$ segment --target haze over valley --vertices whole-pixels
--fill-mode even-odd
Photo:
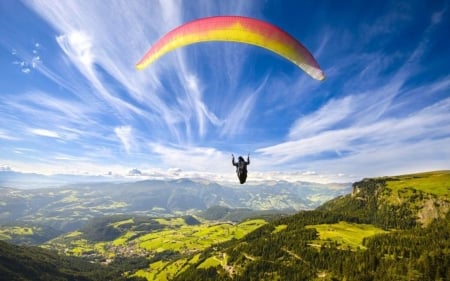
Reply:
[[[178,215],[195,214],[214,206],[221,206],[235,209],[239,208],[254,211],[280,211],[290,213],[306,209],[314,209],[326,201],[340,195],[348,193],[351,189],[351,184],[325,184],[301,182],[271,181],[243,186],[235,184],[221,184],[202,179],[150,180],[133,181],[129,179],[116,182],[108,182],[109,178],[101,177],[78,177],[78,184],[65,185],[57,187],[54,186],[65,177],[61,176],[52,177],[35,174],[31,175],[6,171],[0,173],[1,192],[0,223],[7,223],[19,221],[41,224],[50,226],[60,231],[69,231],[82,227],[89,219],[100,216],[122,214],[149,215],[159,217],[164,217]],[[38,181],[40,187],[45,181],[52,187],[32,189],[34,179]],[[64,179],[77,182],[77,177],[71,176]],[[13,187],[16,182],[21,188]]]

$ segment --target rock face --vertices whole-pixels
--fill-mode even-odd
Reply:
[[[378,196],[378,192],[384,187],[384,182],[375,180],[373,179],[363,179],[362,181],[354,183],[353,185],[352,192],[351,196],[354,198],[358,198],[362,200],[366,200],[370,197],[376,197]]]
[[[430,224],[434,219],[441,218],[445,217],[445,216],[448,212],[450,208],[450,204],[448,201],[440,199],[434,198],[428,198],[430,199],[425,199],[424,202],[423,207],[419,210],[417,214],[418,220],[423,226],[426,226]]]
[[[414,220],[417,224],[423,227],[427,226],[435,219],[444,217],[450,211],[450,200],[447,193],[449,189],[446,186],[445,180],[442,180],[442,172],[437,173],[429,173],[391,177],[387,177],[371,179],[365,179],[359,182],[354,183],[352,189],[351,198],[361,201],[364,204],[371,204],[375,211],[374,219],[379,220],[390,221],[397,220],[398,223],[404,224],[407,217]],[[427,184],[418,184],[418,179]],[[448,177],[448,173],[443,174]],[[384,216],[392,218],[383,218]]]

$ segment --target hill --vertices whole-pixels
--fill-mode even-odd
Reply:
[[[37,245],[45,242],[63,233],[54,229],[50,227],[43,225],[39,225],[31,223],[15,222],[16,223],[5,224],[0,227],[0,240],[7,241],[11,243],[16,244]]]
[[[213,222],[205,221],[201,222],[192,216],[164,218],[154,218],[142,216],[116,216],[101,217],[91,220],[86,226],[79,230],[62,235],[49,241],[42,245],[43,247],[53,249],[63,254],[82,256],[93,261],[100,261],[113,260],[120,256],[141,257],[148,257],[153,259],[166,253],[175,254],[180,257],[200,252],[214,244],[218,244],[231,239],[238,239],[255,229],[267,223],[265,220],[259,219],[248,220],[235,224],[227,222]]]
[[[171,271],[177,272],[188,266],[190,261],[204,250],[214,245],[233,239],[240,239],[253,230],[265,224],[264,220],[260,219],[248,220],[238,224],[201,222],[192,216],[165,218],[152,218],[144,216],[129,216],[115,215],[96,218],[90,221],[80,230],[65,234],[53,239],[38,247],[17,246],[1,242],[0,247],[0,280],[140,280],[153,275],[156,281]],[[148,272],[145,268],[155,268],[163,266],[157,271]]]
[[[122,274],[138,266],[145,266],[149,263],[144,259],[139,260],[135,259],[122,259],[107,267],[97,264],[91,263],[82,258],[59,255],[52,251],[36,247],[16,246],[0,241],[0,280],[46,280],[50,281],[57,280],[63,281],[68,280],[92,281],[111,280],[144,280],[139,278],[126,276]]]
[[[374,224],[385,229],[408,229],[419,225],[426,226],[435,219],[444,217],[450,208],[450,171],[438,171],[434,172],[407,175],[392,177],[386,177],[371,179],[365,179],[359,182],[353,184],[353,190],[351,194],[334,199],[322,205],[317,209],[341,213],[347,215],[357,216],[359,221]]]
[[[175,280],[447,280],[450,275],[450,217],[448,206],[450,199],[449,194],[450,170],[429,173],[369,179],[354,183],[352,193],[335,199],[312,211],[305,211],[273,221],[248,234],[244,239],[223,244],[202,254],[199,259],[183,272],[176,276]],[[424,213],[429,214],[424,221]],[[212,258],[219,262],[211,263]]]

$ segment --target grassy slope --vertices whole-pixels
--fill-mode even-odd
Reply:
[[[93,242],[85,239],[82,231],[72,232],[51,241],[44,246],[48,248],[52,248],[57,250],[61,253],[77,256],[96,256],[98,260],[106,260],[122,255],[137,256],[135,255],[147,256],[154,259],[150,266],[132,273],[130,276],[143,277],[149,280],[167,280],[183,271],[190,265],[197,263],[199,258],[199,253],[213,245],[228,241],[232,239],[240,239],[250,232],[266,224],[265,220],[259,219],[247,220],[238,224],[224,223],[212,223],[206,222],[196,225],[188,225],[183,218],[162,218],[154,220],[165,227],[161,229],[149,232],[136,230],[136,224],[133,219],[127,218],[108,224],[116,228],[122,228],[126,227],[127,231],[112,241],[105,241]],[[213,258],[205,262],[204,267],[220,264],[220,259]]]
[[[179,252],[183,254],[178,258],[165,261],[160,260],[150,264],[149,268],[137,271],[133,276],[143,277],[149,280],[166,280],[182,272],[189,266],[198,262],[199,254],[193,255],[189,253],[197,253],[208,248],[213,245],[218,244],[233,239],[239,239],[243,237],[248,233],[266,224],[266,221],[258,219],[248,220],[236,225],[227,223],[211,224],[204,224],[196,226],[182,226],[176,230],[170,229],[148,234],[139,238],[140,245],[147,250],[153,252],[161,252],[170,250]],[[222,264],[226,264],[226,262],[214,256],[210,256],[198,268],[206,268]]]
[[[234,238],[239,240],[247,233],[266,223],[264,220],[249,220],[236,225],[227,223],[211,224],[205,224],[193,226],[183,225],[175,229],[167,229],[142,236],[138,239],[140,247],[153,252],[161,252],[167,250],[172,250],[182,252],[203,250],[213,244],[217,244]]]
[[[413,174],[391,177],[386,177],[386,181],[387,187],[396,192],[397,192],[403,189],[415,189],[420,191],[438,196],[450,197],[450,171],[437,171],[433,172]]]
[[[386,231],[369,224],[358,224],[345,222],[341,221],[341,222],[334,224],[328,224],[310,225],[306,228],[315,228],[319,233],[320,240],[314,241],[319,245],[323,245],[325,242],[334,241],[338,244],[340,248],[345,249],[350,248],[355,249],[359,248],[364,249],[363,243],[363,239],[377,234],[389,233]]]

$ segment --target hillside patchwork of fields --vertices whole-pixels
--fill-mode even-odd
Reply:
[[[146,280],[165,280],[180,273],[190,265],[199,261],[200,253],[207,249],[233,239],[237,240],[242,238],[247,234],[268,223],[262,219],[250,219],[237,224],[229,222],[214,222],[206,221],[200,222],[192,216],[165,218],[111,216],[97,219],[90,223],[83,229],[65,234],[53,239],[41,246],[45,248],[55,250],[61,254],[81,257],[99,263],[108,264],[118,257],[126,257],[130,258],[143,257],[149,259],[149,268],[143,268],[134,272],[129,272],[132,276],[148,278]],[[220,261],[213,258],[204,262],[200,267],[209,267]]]

